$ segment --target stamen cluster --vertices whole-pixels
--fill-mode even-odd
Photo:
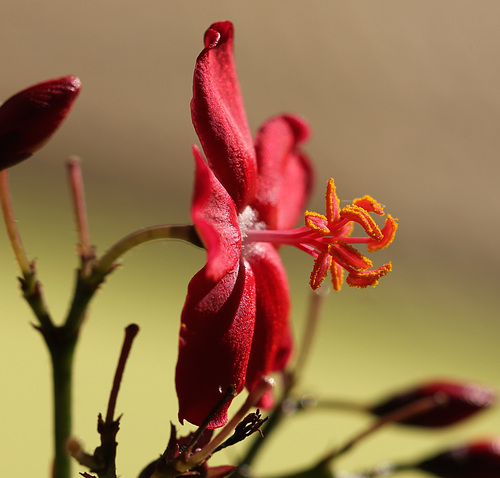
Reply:
[[[336,192],[334,180],[330,179],[328,183],[326,197],[326,216],[313,212],[305,212],[306,227],[312,232],[312,241],[303,248],[316,258],[310,280],[310,284],[313,289],[317,289],[330,271],[334,290],[340,290],[343,279],[344,268],[348,273],[346,281],[348,285],[360,288],[377,285],[379,279],[387,274],[392,267],[390,262],[375,269],[369,270],[373,265],[372,261],[349,244],[366,243],[368,251],[375,251],[386,247],[393,241],[397,228],[397,220],[388,214],[384,226],[381,230],[369,213],[384,215],[383,207],[374,199],[368,195],[354,200],[353,204],[340,209],[340,202]],[[361,225],[368,237],[364,238],[350,237],[355,222]]]

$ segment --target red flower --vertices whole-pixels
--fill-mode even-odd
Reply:
[[[191,107],[193,122],[207,158],[207,165],[198,149],[193,148],[196,166],[192,219],[207,250],[207,263],[191,280],[185,305],[182,313],[176,383],[179,405],[179,418],[199,425],[219,401],[228,386],[233,385],[238,393],[246,386],[251,389],[262,375],[284,365],[282,346],[290,347],[288,324],[289,308],[289,294],[286,274],[273,244],[244,242],[247,230],[262,228],[291,228],[298,219],[310,192],[312,172],[308,159],[297,147],[308,138],[308,128],[301,119],[288,115],[276,117],[266,122],[258,132],[254,144],[248,126],[233,60],[233,28],[230,22],[212,24],[205,34],[205,46],[196,63]],[[209,427],[219,427],[226,423],[228,403],[212,420]],[[265,397],[263,405],[269,407],[270,397]]]
[[[81,86],[80,80],[72,75],[37,84],[18,93],[7,100],[0,108],[0,170],[8,168],[28,158],[46,143],[65,118],[79,93]]]
[[[207,263],[191,280],[181,319],[176,385],[179,402],[179,419],[199,425],[217,404],[229,385],[238,393],[246,386],[250,391],[262,376],[284,368],[291,352],[291,335],[288,323],[289,297],[287,278],[276,249],[279,244],[291,244],[316,258],[311,281],[314,290],[318,287],[328,271],[332,271],[334,289],[340,290],[342,268],[350,272],[346,282],[355,287],[373,285],[391,269],[390,263],[369,272],[372,262],[347,243],[366,243],[369,250],[381,249],[391,242],[397,227],[395,220],[389,216],[382,231],[374,222],[369,213],[383,214],[382,206],[367,196],[340,210],[334,186],[330,179],[327,194],[327,216],[306,212],[306,226],[293,230],[311,190],[312,172],[309,160],[299,147],[310,135],[304,120],[290,115],[277,116],[263,124],[253,141],[248,127],[233,60],[233,27],[229,21],[212,25],[205,35],[205,47],[196,62],[191,110],[193,122],[207,158],[207,164],[197,147],[193,148],[196,166],[195,185],[191,215],[197,231],[207,250]],[[226,424],[228,402],[209,423],[210,429]],[[365,238],[350,238],[351,222],[358,222],[369,235]],[[269,392],[257,406],[265,409],[272,407],[272,397]]]

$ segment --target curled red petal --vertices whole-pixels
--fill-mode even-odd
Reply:
[[[192,120],[210,167],[233,199],[239,213],[254,198],[257,179],[257,170],[254,147],[247,121],[234,63],[233,50],[233,25],[229,22],[213,23],[205,35],[205,47],[197,59],[194,74],[191,108]]]
[[[10,167],[28,158],[46,143],[61,124],[67,115],[80,91],[81,87],[80,80],[74,76],[68,76],[36,84],[18,93],[7,100],[0,108],[0,170]]]
[[[207,258],[206,275],[215,281],[220,279],[236,267],[240,259],[241,251],[241,234],[235,204],[227,192],[208,167],[196,145],[193,149],[196,167],[195,182],[191,212],[193,221],[199,235],[207,250]]]
[[[274,247],[267,243],[258,243],[253,245],[246,246],[245,257],[249,262],[255,277],[256,287],[256,313],[255,330],[247,373],[246,388],[250,390],[260,381],[262,376],[267,375],[273,371],[282,370],[285,365],[284,361],[286,354],[292,350],[285,351],[282,346],[292,345],[286,343],[289,326],[289,314],[290,304],[288,283],[286,274],[280,258]],[[270,390],[261,400],[257,407],[265,409],[271,409],[274,401]]]
[[[176,387],[179,404],[179,421],[186,420],[195,425],[200,425],[219,402],[228,386],[233,386],[238,394],[244,387],[247,368],[252,342],[255,319],[255,283],[254,276],[248,263],[242,261],[221,280],[215,281],[206,275],[206,266],[196,274],[189,284],[187,298],[182,312],[179,342],[179,353],[176,371]],[[211,420],[207,428],[215,428],[223,426],[227,421],[227,412],[230,402],[227,402]]]
[[[305,120],[297,116],[287,115],[282,115],[270,119],[263,124],[256,135],[255,146],[257,156],[258,174],[258,186],[256,196],[252,205],[259,213],[259,217],[272,229],[288,229],[294,227],[301,216],[306,202],[310,194],[313,181],[313,171],[309,158],[300,150],[300,145],[309,138],[309,128]]]

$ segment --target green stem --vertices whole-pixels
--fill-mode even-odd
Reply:
[[[90,282],[84,274],[84,271],[81,269],[77,271],[76,283],[72,301],[65,323],[66,328],[76,334],[78,331],[85,317],[85,313],[89,303],[102,282],[105,280],[103,276],[99,282],[94,283],[94,281]]]
[[[149,227],[132,233],[122,239],[116,243],[103,255],[94,268],[94,277],[102,277],[111,272],[116,262],[120,257],[131,249],[144,243],[149,242],[167,239],[177,239],[186,241],[200,247],[203,247],[193,225],[160,225]]]
[[[37,278],[35,265],[28,260],[17,226],[13,210],[8,180],[8,170],[0,171],[0,202],[6,228],[8,237],[12,247],[16,261],[17,261],[23,277],[20,279],[22,292],[24,297],[33,311],[41,326],[50,329],[53,324],[42,294],[41,286]]]
[[[53,383],[54,443],[54,451],[53,478],[69,478],[71,470],[71,459],[67,450],[67,442],[71,435],[72,423],[72,376],[74,352],[77,340],[77,335],[69,333],[66,327],[54,327],[50,332],[41,330],[50,352],[52,369]]]

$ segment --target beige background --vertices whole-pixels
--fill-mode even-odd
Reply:
[[[499,25],[500,5],[494,1],[306,1],[302,0],[183,2],[162,0],[123,1],[4,0],[0,5],[0,101],[26,86],[53,77],[76,73],[82,79],[83,91],[66,125],[36,158],[12,170],[11,181],[16,213],[28,253],[35,258],[54,317],[61,317],[66,309],[76,265],[74,227],[65,179],[64,160],[70,153],[82,156],[93,242],[101,252],[127,232],[152,224],[188,222],[193,170],[190,147],[197,139],[190,123],[189,104],[193,63],[202,46],[203,31],[215,20],[231,19],[235,23],[237,64],[252,130],[276,112],[292,111],[309,118],[314,134],[307,148],[317,167],[317,186],[310,208],[322,211],[325,180],[334,175],[343,200],[370,193],[401,221],[396,244],[372,258],[379,264],[392,259],[395,270],[374,290],[345,290],[328,298],[319,338],[305,378],[304,390],[321,394],[370,399],[392,388],[431,376],[474,379],[500,387],[498,310],[499,224],[498,204],[500,97]],[[75,432],[92,448],[97,445],[96,416],[105,406],[124,326],[135,320],[141,327],[117,407],[124,415],[119,440],[119,474],[134,477],[142,465],[160,454],[166,442],[169,420],[176,421],[176,405],[173,381],[178,319],[189,277],[203,264],[204,253],[181,244],[155,244],[130,254],[93,304],[77,355]],[[0,472],[1,476],[49,476],[50,395],[47,357],[40,339],[28,325],[32,319],[26,305],[20,301],[15,278],[17,272],[4,232],[0,230],[0,338],[1,404]],[[366,424],[364,417],[317,414],[296,419],[278,435],[259,466],[270,474],[309,463]],[[339,464],[356,471],[386,459],[409,458],[463,438],[498,433],[500,415],[492,412],[462,427],[431,433],[391,428],[371,439]],[[307,280],[312,262],[294,249],[282,253],[291,277],[295,328],[299,333],[308,295]],[[222,460],[234,458],[239,450],[233,449]]]

